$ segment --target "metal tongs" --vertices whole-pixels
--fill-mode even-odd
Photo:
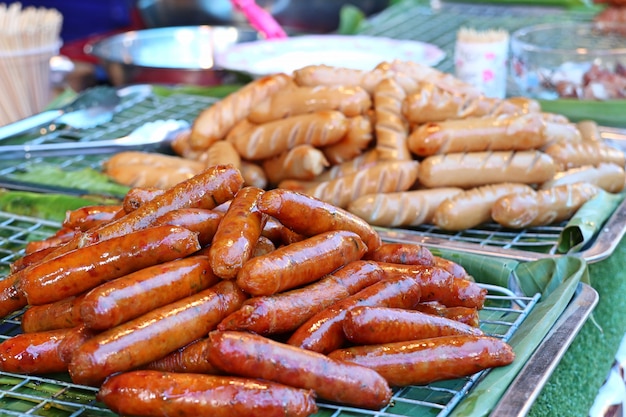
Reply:
[[[102,140],[39,144],[8,145],[0,146],[0,159],[18,159],[40,157],[109,153],[125,150],[138,149],[149,149],[153,150],[164,149],[169,149],[172,140],[190,128],[189,121],[169,119],[145,123],[126,136],[108,140]]]

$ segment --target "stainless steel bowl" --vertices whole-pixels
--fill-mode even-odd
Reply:
[[[111,36],[86,46],[86,52],[97,57],[109,76],[109,80],[114,86],[137,83],[204,85],[218,85],[238,81],[238,75],[217,67],[213,59],[216,54],[235,44],[260,39],[257,31],[229,26],[181,26],[175,27],[155,28],[131,31]]]
[[[289,32],[325,33],[336,30],[339,24],[339,17],[341,8],[349,4],[357,7],[368,16],[381,11],[390,5],[390,0],[256,0],[257,4],[270,12],[281,25]],[[137,9],[145,24],[149,27],[207,24],[212,25],[227,25],[242,26],[246,25],[246,21],[242,14],[235,10],[229,0],[137,0]]]

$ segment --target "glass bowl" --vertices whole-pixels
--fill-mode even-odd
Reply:
[[[545,100],[564,99],[599,100],[622,99],[626,98],[626,24],[560,22],[535,25],[517,30],[511,36],[510,74],[515,95],[522,95]]]

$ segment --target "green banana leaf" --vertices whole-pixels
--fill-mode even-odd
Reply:
[[[513,335],[509,342],[514,349],[517,358],[511,365],[490,370],[486,375],[453,410],[450,415],[457,417],[472,415],[472,417],[487,416],[495,406],[510,384],[563,312],[574,295],[580,281],[588,281],[588,273],[585,260],[575,257],[565,256],[538,260],[519,264],[513,271],[518,285],[526,295],[531,295],[538,290],[543,296]],[[484,278],[480,273],[490,269],[499,269],[488,266],[490,262],[486,260],[476,265],[480,270],[474,270],[473,266],[462,264],[478,282]]]
[[[574,122],[591,119],[602,125],[617,127],[626,127],[626,100],[612,100],[600,101],[567,99],[559,99],[557,100],[538,100],[543,111],[553,113],[558,113],[564,115]]]
[[[97,196],[91,197],[81,197],[59,194],[43,194],[21,191],[14,191],[0,190],[0,211],[52,221],[61,222],[65,219],[66,211],[96,204],[105,204],[110,201]]]
[[[211,97],[222,98],[238,90],[244,82],[251,81],[248,79],[244,80],[243,79],[241,84],[233,84],[207,87],[186,85],[176,86],[172,86],[152,85],[153,93],[159,96],[166,97],[175,94],[197,95]]]
[[[28,170],[18,171],[12,174],[15,179],[23,181],[47,185],[55,185],[86,190],[86,193],[100,194],[109,196],[122,197],[127,193],[130,187],[119,184],[113,181],[106,175],[94,169],[88,167],[77,170],[70,170],[64,169],[57,165],[42,163],[35,165],[30,165]]]
[[[560,235],[557,247],[558,253],[573,253],[581,251],[597,235],[604,224],[624,199],[624,193],[620,194],[614,194],[602,191],[597,196],[585,203],[567,223]]]

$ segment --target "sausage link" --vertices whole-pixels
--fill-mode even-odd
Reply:
[[[316,413],[318,408],[315,402],[315,396],[312,391],[299,389],[272,382],[237,377],[164,372],[147,370],[138,370],[112,376],[101,386],[97,394],[97,399],[118,414],[144,417],[163,416],[192,417],[204,416],[219,417],[247,417],[252,416],[275,417],[305,417]]]
[[[284,73],[265,76],[251,82],[235,92],[230,94],[202,111],[196,118],[193,124],[190,136],[190,144],[193,149],[203,150],[208,148],[213,142],[224,138],[230,129],[239,121],[245,119],[255,106],[278,91],[292,84],[292,78]]]
[[[57,347],[57,351],[60,358],[66,365],[66,372],[67,370],[67,366],[71,361],[72,356],[77,349],[88,340],[95,336],[98,332],[83,325],[79,325],[71,329],[62,340]]]
[[[206,256],[192,256],[186,258],[178,259],[142,269],[106,283],[100,285],[87,293],[80,304],[80,316],[87,327],[97,330],[105,330],[140,316],[155,309],[189,296],[216,284],[219,279],[211,272],[209,260]]]
[[[47,248],[41,249],[30,253],[26,253],[21,257],[12,262],[10,266],[10,271],[12,274],[17,272],[25,268],[40,262],[46,258],[52,251],[56,250],[56,247],[52,246]]]
[[[0,344],[0,370],[4,372],[9,372],[23,374],[43,374],[67,371],[67,364],[60,359],[57,349],[64,337],[72,331],[72,329],[57,329],[43,332],[27,333],[19,334],[8,339]]]
[[[476,283],[466,279],[456,278],[451,274],[443,269],[436,267],[417,265],[408,265],[380,262],[379,264],[388,276],[410,276],[414,278],[421,288],[422,301],[438,301],[449,307],[456,306],[461,306],[482,309],[487,294],[487,290],[481,287]]]
[[[354,261],[318,281],[304,287],[268,296],[255,297],[245,301],[241,308],[228,316],[218,325],[218,330],[244,330],[263,335],[289,332],[294,330],[315,314],[334,303],[365,288],[381,280],[383,275],[382,270],[375,262],[361,261]]]
[[[473,96],[466,96],[442,89],[430,82],[424,81],[418,83],[419,87],[417,91],[407,96],[403,104],[403,112],[410,123],[419,124],[471,117],[511,115],[519,115],[531,112],[540,112],[539,103],[532,99],[515,97],[508,99],[502,99],[487,97],[483,95]]]
[[[349,124],[347,133],[341,140],[333,144],[326,146],[320,148],[330,165],[334,166],[339,165],[345,162],[351,162],[365,151],[373,141],[373,128],[371,118],[365,115],[358,116],[349,118]],[[315,179],[321,180],[322,173]]]
[[[89,385],[98,385],[108,376],[117,372],[127,371],[147,364],[168,354],[206,335],[228,314],[240,307],[246,296],[232,281],[222,281],[216,285],[198,293],[162,307],[101,333],[87,341],[76,350],[69,365],[70,376],[74,382]]]
[[[72,328],[80,325],[82,321],[79,307],[85,294],[77,296],[71,296],[53,303],[31,307],[27,309],[21,317],[21,324],[22,330],[26,333],[38,332],[43,331],[67,328]]]
[[[267,191],[259,200],[258,205],[260,210],[277,219],[284,225],[297,233],[310,236],[333,230],[347,230],[358,234],[366,245],[369,253],[377,249],[382,242],[378,232],[362,219],[343,209],[305,194],[282,189],[275,189]]]
[[[552,157],[542,152],[535,150],[527,151],[507,151],[456,153],[434,155],[424,158],[419,165],[419,182],[427,188],[446,187],[471,188],[478,186],[503,182],[522,182],[528,184],[542,183],[552,178],[557,170],[557,166]]]
[[[251,186],[264,189],[267,188],[269,181],[265,172],[261,166],[255,163],[249,161],[241,160],[240,170],[241,174],[244,179],[244,185]]]
[[[83,243],[103,240],[122,235],[148,227],[157,219],[167,212],[180,208],[186,207],[212,209],[218,205],[233,198],[235,194],[241,187],[243,183],[243,179],[238,171],[231,166],[218,165],[208,168],[201,173],[167,190],[162,194],[119,219],[85,234],[82,240]]]
[[[470,276],[464,267],[456,262],[439,256],[433,256],[434,266],[441,268],[448,272],[452,275],[457,278],[463,278],[468,279]]]
[[[271,184],[277,184],[286,179],[293,179],[306,181],[312,180],[324,170],[329,164],[323,152],[317,148],[307,144],[298,145],[274,157],[265,160],[261,162],[263,168],[267,176],[268,180]]]
[[[297,329],[287,340],[288,344],[321,353],[328,353],[341,347],[346,341],[342,326],[343,321],[348,310],[357,306],[378,306],[402,308],[412,308],[420,301],[421,291],[414,278],[407,276],[398,276],[384,279],[365,288],[333,304],[314,315]]]
[[[166,372],[195,373],[216,375],[224,373],[220,369],[216,368],[208,359],[210,340],[207,338],[202,338],[194,341],[187,345],[161,358],[149,363],[142,368],[145,369]]]
[[[222,164],[229,164],[238,169],[241,167],[241,157],[232,143],[225,140],[219,140],[210,145],[209,148],[202,152],[198,159],[201,162],[207,167]]]
[[[74,210],[68,210],[61,226],[73,229],[77,228],[82,231],[88,230],[95,226],[101,225],[114,219],[124,213],[124,208],[119,205],[99,205],[95,206],[80,207]]]
[[[245,187],[237,192],[222,220],[218,225],[209,250],[209,258],[212,270],[218,276],[224,279],[234,279],[246,261],[251,258],[256,244],[262,232],[267,216],[258,209],[257,202],[264,190],[253,187]]]
[[[28,302],[26,297],[20,286],[20,280],[23,269],[17,272],[9,275],[0,281],[0,317],[5,317],[27,306]]]
[[[196,234],[188,230],[174,226],[156,226],[80,248],[21,271],[20,286],[30,305],[37,305],[51,303],[89,290],[106,281],[114,279],[143,268],[186,256],[200,249]]]
[[[80,234],[50,254],[48,258],[56,257],[79,247],[87,246],[96,242],[126,235],[132,232],[147,228],[165,213],[179,208],[194,207],[212,209],[226,201],[230,200],[241,187],[243,183],[243,179],[238,171],[232,167],[219,165],[210,167],[201,173],[187,180],[180,183],[156,196],[150,201],[118,219]]]
[[[457,378],[471,375],[485,369],[508,365],[514,360],[515,355],[511,347],[503,341],[494,337],[469,335],[455,335],[412,341],[360,346],[338,350],[330,353],[329,357],[365,366],[376,371],[386,379],[391,386],[421,385],[440,380]]]
[[[414,184],[418,178],[420,162],[411,160],[406,161],[381,161],[374,165],[360,170],[352,174],[330,180],[312,184],[304,187],[304,193],[333,204],[344,209],[354,200],[358,197],[369,194],[408,191]]]
[[[297,233],[284,225],[276,219],[270,216],[267,220],[261,235],[264,236],[271,240],[276,246],[288,245],[305,239],[307,237]]]
[[[87,230],[95,226],[103,224],[112,220],[124,213],[122,205],[93,205],[67,211],[64,221],[62,223],[62,227],[73,229],[77,228],[82,231]]]
[[[407,264],[431,266],[435,265],[435,259],[431,251],[427,248],[421,245],[409,243],[395,243],[385,242],[375,250],[366,255],[365,258],[373,261],[390,263]]]
[[[469,229],[488,222],[492,220],[491,212],[495,202],[501,197],[511,194],[516,195],[534,191],[528,184],[501,182],[503,183],[490,184],[476,187],[466,190],[443,201],[436,209],[433,216],[433,223],[441,229],[455,231]]]
[[[370,224],[385,227],[414,226],[432,223],[433,216],[436,209],[443,201],[463,191],[461,188],[453,187],[439,187],[441,188],[424,189],[385,193],[374,193],[361,196],[349,203],[347,210],[365,220]]]
[[[361,306],[349,309],[343,322],[343,330],[348,340],[357,345],[367,345],[416,340],[443,336],[467,334],[474,335],[482,335],[483,333],[480,329],[452,320],[423,313],[419,311],[404,309],[381,307],[369,307]]]
[[[503,196],[494,203],[491,210],[491,216],[495,222],[509,228],[521,228],[546,225],[566,220],[572,217],[577,210],[585,203],[597,195],[600,191],[600,187],[584,182],[560,185],[554,187],[537,191],[531,190],[525,193],[511,194]]]
[[[618,193],[622,191],[626,184],[626,174],[624,167],[611,163],[600,163],[596,166],[588,165],[569,169],[565,171],[557,172],[552,179],[540,185],[539,189],[546,189],[567,184],[573,184],[579,182],[586,182],[597,186],[610,193]]]
[[[352,232],[339,230],[322,233],[290,245],[281,247],[268,254],[250,259],[244,264],[236,278],[237,284],[245,291],[252,295],[270,295],[316,281],[351,261],[360,260],[367,250],[366,246],[358,235]]]
[[[413,131],[408,138],[408,145],[412,152],[421,157],[439,154],[465,152],[500,151],[537,149],[546,144],[550,138],[544,134],[545,123],[539,113],[530,113],[525,115],[476,117],[425,123]]]
[[[163,194],[165,190],[159,188],[137,187],[133,187],[126,193],[122,202],[122,206],[125,213],[129,213],[137,209],[143,205],[151,201],[156,197]]]
[[[166,225],[179,226],[198,233],[198,240],[201,246],[206,246],[212,241],[218,226],[224,215],[218,211],[199,208],[180,208],[169,212],[158,218],[154,224],[155,226]]]
[[[357,86],[313,86],[311,87],[297,87],[289,89],[284,89],[269,97],[252,109],[248,117],[251,122],[261,124],[291,116],[319,111],[337,110],[350,117],[361,114],[371,107],[371,99],[369,94],[363,89]]]
[[[325,355],[285,344],[252,333],[231,331],[216,331],[209,334],[211,342],[208,356],[213,364],[224,371],[246,377],[260,378],[304,389],[312,389],[320,398],[331,401],[369,409],[379,409],[388,404],[391,397],[391,390],[383,378],[366,368],[332,360]]]
[[[436,302],[424,302],[418,304],[415,308],[415,310],[436,316],[443,317],[453,320],[475,327],[479,327],[479,314],[477,309],[468,307],[447,307],[440,303]]]
[[[392,78],[388,78],[380,82],[376,87],[373,94],[375,108],[375,122],[374,127],[376,134],[376,148],[381,160],[411,160],[412,156],[407,145],[407,139],[409,135],[409,128],[408,123],[402,112],[402,104],[406,96],[405,92],[399,83]]]
[[[613,163],[623,168],[626,163],[626,154],[620,149],[612,146],[604,142],[590,141],[568,142],[562,141],[553,144],[545,148],[544,152],[552,157],[561,170],[565,170],[586,165],[591,165],[596,166],[602,163]]]
[[[231,139],[235,147],[243,158],[252,161],[265,159],[279,155],[285,151],[298,145],[307,144],[317,147],[324,146],[337,142],[346,134],[348,126],[348,120],[342,113],[335,111],[321,111],[312,113],[293,116],[255,126],[244,134],[232,137]]]
[[[315,178],[315,181],[321,182],[339,178],[353,174],[359,170],[371,167],[375,165],[379,162],[379,157],[377,149],[371,149],[358,156],[354,157],[353,159],[347,160],[331,167]]]

